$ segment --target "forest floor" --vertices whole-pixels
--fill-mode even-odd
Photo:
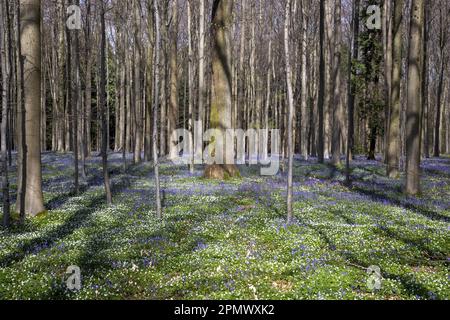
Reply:
[[[419,197],[405,197],[401,192],[403,180],[386,179],[382,163],[359,158],[353,165],[353,185],[350,189],[343,184],[344,176],[341,170],[311,162],[296,161],[294,182],[295,218],[291,226],[285,223],[285,178],[282,173],[274,177],[260,177],[258,167],[241,167],[242,178],[223,182],[203,180],[200,166],[192,176],[186,168],[166,163],[162,165],[164,219],[156,220],[154,209],[154,184],[151,164],[143,164],[129,167],[126,173],[122,172],[120,154],[109,155],[113,189],[113,206],[105,207],[100,158],[88,160],[88,179],[82,183],[82,192],[77,196],[73,196],[73,162],[71,156],[45,153],[43,158],[44,194],[47,212],[9,231],[0,230],[0,299],[336,299],[450,299],[449,271],[450,253],[450,158],[430,159],[423,163],[423,194]],[[70,292],[66,287],[64,275],[67,268],[73,265],[81,267],[82,287],[79,292]],[[381,290],[369,290],[367,268],[372,265],[379,266],[382,275]],[[12,189],[15,189],[15,175],[12,170]]]

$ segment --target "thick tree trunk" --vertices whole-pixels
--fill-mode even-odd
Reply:
[[[424,10],[424,0],[412,0],[410,34],[409,38],[410,44],[409,52],[408,83],[408,99],[407,108],[406,131],[406,193],[410,195],[417,195],[420,191],[420,126],[421,104],[421,93],[420,68],[422,45],[422,33]]]
[[[231,129],[232,85],[230,62],[231,45],[230,40],[230,30],[232,19],[233,0],[215,0],[213,4],[211,32],[212,36],[212,64],[211,105],[211,112],[210,116],[211,128],[215,129],[222,134],[224,140],[221,146],[216,137],[216,144],[215,149],[210,152],[216,156],[221,152],[224,158],[222,163],[215,163],[207,166],[205,170],[205,178],[222,179],[236,177],[240,175],[236,165],[226,162],[231,159],[234,154],[234,147],[226,145],[226,130]]]
[[[25,113],[26,133],[25,137],[26,153],[26,178],[25,213],[31,216],[35,216],[45,210],[43,201],[42,184],[40,136],[41,112],[40,114],[41,98],[41,43],[40,38],[41,0],[20,0],[20,34],[21,50],[23,65],[23,101],[25,108]]]

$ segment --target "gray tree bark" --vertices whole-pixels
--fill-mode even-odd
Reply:
[[[101,123],[102,131],[101,135],[102,139],[101,148],[103,173],[105,190],[106,197],[106,201],[108,206],[112,204],[112,197],[111,190],[109,173],[108,168],[108,150],[107,117],[106,87],[107,83],[106,74],[106,34],[105,11],[105,5],[104,0],[101,0],[100,7],[101,36],[100,49],[100,93],[99,102],[101,117]]]
[[[402,28],[403,6],[403,0],[395,0],[394,5],[394,15],[393,32],[394,36],[393,41],[393,62],[392,85],[390,112],[387,145],[387,177],[394,178],[398,177],[399,171],[400,143],[400,110],[401,106],[400,97],[401,80],[402,60]]]
[[[2,105],[1,110],[2,114],[1,123],[1,139],[0,143],[1,161],[2,175],[3,211],[3,225],[5,228],[9,227],[10,221],[10,200],[9,187],[8,164],[8,156],[7,143],[9,136],[8,128],[9,114],[8,110],[10,86],[9,81],[10,69],[8,53],[9,53],[7,49],[9,38],[6,25],[7,21],[5,14],[9,10],[5,7],[9,5],[9,1],[5,1],[0,4],[0,61],[2,77],[1,97]]]
[[[171,141],[172,132],[177,129],[179,112],[178,91],[178,65],[177,52],[178,48],[177,44],[178,38],[178,0],[172,0],[172,22],[170,35],[171,39],[170,48],[170,83],[168,119],[168,135],[170,140],[169,147],[169,159],[173,159],[177,157],[176,150],[176,146],[178,141]]]
[[[41,5],[41,0],[20,0],[20,34],[21,50],[23,65],[23,102],[25,106],[25,113],[26,133],[25,137],[26,151],[26,183],[25,206],[25,213],[34,217],[45,210],[42,191],[42,182],[40,137],[41,111],[40,113],[41,101],[41,37],[40,33]]]
[[[160,24],[160,20],[159,7],[158,0],[153,0],[154,8],[154,17],[156,35],[155,54],[154,73],[155,71],[154,84],[155,89],[154,92],[154,99],[153,122],[153,156],[155,177],[156,201],[156,210],[157,216],[160,220],[162,217],[162,210],[160,190],[159,171],[158,144],[157,139],[158,117],[159,93],[159,89],[160,61],[161,41]]]
[[[333,119],[332,142],[332,163],[336,166],[341,164],[341,136],[343,128],[343,114],[341,98],[341,73],[340,69],[341,59],[341,43],[342,39],[341,26],[341,0],[336,0],[335,4],[334,43],[333,75]]]
[[[325,153],[324,146],[325,148],[324,135],[324,110],[325,76],[325,56],[324,58],[325,50],[325,0],[320,0],[320,11],[319,34],[319,44],[320,48],[319,69],[318,104],[318,123],[318,144],[317,148],[318,156],[319,163],[324,163],[325,157]]]
[[[411,16],[409,41],[410,45],[409,51],[408,84],[408,94],[406,122],[406,193],[410,195],[417,195],[420,191],[420,126],[421,104],[421,83],[420,79],[422,42],[422,34],[424,11],[424,0],[412,0]]]
[[[211,128],[221,131],[225,141],[226,130],[231,128],[232,123],[231,119],[232,113],[232,80],[230,59],[231,49],[230,28],[231,30],[233,0],[215,0],[213,4],[211,31],[213,45],[212,46],[212,68],[211,99],[210,122]],[[222,179],[236,177],[240,175],[236,165],[227,163],[229,164],[213,164],[206,167],[205,174],[205,178]],[[212,152],[218,152],[219,148],[223,148],[222,152],[225,159],[230,159],[229,154],[233,153],[233,146],[227,146],[224,140],[223,146],[216,142],[216,149]]]
[[[287,221],[289,225],[293,218],[293,173],[294,151],[293,131],[294,107],[292,81],[293,78],[292,73],[290,46],[291,6],[291,0],[287,0],[286,5],[285,14],[284,37],[284,46],[286,65],[286,78],[288,106],[288,162],[288,172],[287,195]]]

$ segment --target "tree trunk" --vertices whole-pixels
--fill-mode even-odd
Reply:
[[[318,157],[319,163],[324,163],[325,158],[324,141],[324,104],[325,82],[325,59],[324,55],[325,47],[325,0],[320,0],[320,17],[319,38],[320,54],[319,71],[318,112],[319,113],[318,118],[319,122],[318,129]]]
[[[188,0],[187,4],[188,18],[188,84],[189,88],[188,95],[189,105],[188,110],[189,108],[188,125],[188,130],[192,133],[194,129],[194,105],[193,96],[194,92],[193,88],[194,78],[194,68],[193,61],[194,57],[192,41],[192,12],[191,5],[192,5],[190,0]],[[194,172],[194,156],[195,152],[194,147],[194,142],[192,138],[190,141],[190,149],[192,153],[191,155],[192,157],[190,167],[190,171],[192,175]]]
[[[145,161],[150,162],[152,158],[152,107],[154,96],[153,97],[154,87],[154,81],[153,77],[154,69],[154,47],[155,43],[154,34],[154,24],[153,17],[152,14],[149,18],[148,27],[149,28],[148,32],[152,45],[148,46],[147,63],[147,87],[146,87],[148,99],[147,103],[145,105],[145,130],[144,147],[144,151]],[[149,12],[151,12],[152,5],[149,1]]]
[[[90,34],[91,30],[90,23],[91,0],[86,0],[87,10],[86,19],[85,42],[85,62],[86,66],[85,75],[85,131],[85,148],[84,152],[85,156],[89,157],[91,153],[92,147],[91,134],[91,125],[92,95],[92,63],[90,45],[91,47],[91,38]]]
[[[154,171],[155,175],[156,203],[156,210],[157,216],[160,220],[162,217],[162,210],[160,190],[159,171],[158,144],[157,137],[158,119],[159,89],[160,59],[161,44],[160,23],[160,18],[158,0],[153,0],[154,6],[154,19],[156,35],[155,54],[154,72],[155,74],[154,84],[155,90],[154,89],[153,124],[153,151]]]
[[[348,67],[349,65],[348,84],[348,119],[347,142],[346,165],[346,182],[349,183],[351,182],[350,171],[350,163],[352,158],[354,154],[354,119],[355,99],[356,87],[354,82],[352,78],[353,76],[353,65],[354,61],[358,58],[359,44],[359,28],[360,0],[354,0],[353,5],[352,33],[351,48],[351,53],[349,53],[349,60]]]
[[[135,32],[134,37],[135,43],[134,80],[134,88],[135,108],[133,117],[135,121],[136,138],[135,142],[134,157],[134,163],[137,164],[141,162],[142,158],[143,122],[142,104],[141,75],[141,61],[142,49],[140,44],[141,40],[140,38],[141,22],[141,17],[138,5],[136,1],[132,3],[134,3],[135,19]]]
[[[341,164],[341,136],[343,128],[341,95],[340,93],[341,89],[341,71],[340,73],[341,56],[341,0],[337,0],[335,3],[334,44],[333,74],[333,115],[332,150],[332,163],[336,166]]]
[[[79,41],[78,30],[70,31],[71,35],[72,49],[73,49],[72,56],[73,59],[72,64],[73,65],[72,69],[73,73],[71,85],[72,93],[72,116],[71,114],[73,125],[72,127],[73,131],[73,139],[72,137],[73,144],[74,166],[74,176],[75,194],[79,194],[79,177],[78,154],[78,111],[81,105],[80,100],[81,96],[80,81],[80,64],[79,45]],[[74,2],[79,6],[79,0]]]
[[[25,108],[25,113],[26,133],[24,141],[22,140],[26,146],[26,176],[25,213],[31,216],[35,216],[44,211],[44,206],[42,190],[41,154],[40,141],[40,134],[41,78],[41,43],[40,38],[41,0],[20,0],[20,26],[21,58],[23,65],[23,101]]]
[[[386,131],[384,144],[385,144],[384,160],[387,165],[387,157],[388,148],[386,148],[387,143],[389,135],[389,128],[391,104],[392,100],[391,98],[392,88],[392,47],[393,43],[392,38],[393,27],[392,18],[393,18],[392,11],[392,7],[393,1],[384,1],[383,34],[384,62],[385,95],[385,125]]]
[[[194,129],[198,132],[203,132],[205,127],[203,122],[205,110],[204,106],[205,96],[205,31],[205,0],[199,0],[199,25],[198,48],[198,79],[199,83],[198,90],[198,114],[197,125]],[[202,159],[203,151],[203,141],[195,146],[195,158]],[[196,127],[199,125],[201,127]]]
[[[10,219],[10,200],[9,187],[8,164],[7,143],[9,135],[8,126],[9,115],[8,114],[9,95],[10,91],[9,84],[10,67],[7,47],[9,42],[10,41],[6,26],[7,20],[4,14],[8,11],[9,1],[3,1],[0,5],[0,53],[2,82],[1,93],[1,97],[2,105],[1,110],[2,114],[1,119],[1,139],[0,143],[2,175],[3,213],[3,225],[5,228],[9,227]]]
[[[301,43],[301,50],[302,54],[301,59],[301,116],[301,152],[305,160],[308,160],[309,155],[308,146],[308,126],[309,122],[308,101],[308,92],[307,88],[308,82],[308,59],[307,61],[308,53],[308,29],[306,9],[306,1],[302,0],[301,9],[302,38]]]
[[[172,27],[170,35],[171,36],[170,51],[170,85],[168,119],[168,124],[169,148],[169,159],[174,159],[178,156],[176,146],[179,141],[172,141],[172,133],[177,129],[179,112],[178,91],[178,67],[177,52],[178,48],[177,44],[178,36],[178,0],[172,0]]]
[[[390,114],[387,144],[387,174],[389,178],[397,178],[399,173],[400,139],[400,110],[401,106],[400,97],[401,80],[402,58],[402,28],[403,6],[403,0],[395,0],[394,7],[394,18],[393,31],[394,35],[393,42],[393,63],[391,104],[390,109]]]
[[[207,166],[205,170],[205,178],[222,179],[236,177],[240,175],[236,165],[229,163],[229,160],[234,159],[234,148],[226,144],[226,130],[231,129],[232,87],[230,60],[231,46],[230,31],[232,20],[232,16],[233,0],[215,0],[213,5],[211,31],[212,39],[212,60],[211,109],[210,116],[211,128],[222,134],[223,140],[222,146],[216,137],[214,150],[210,150],[215,157],[222,153],[224,160],[220,163],[214,163]]]
[[[106,79],[106,37],[105,14],[105,5],[104,0],[101,0],[100,9],[101,32],[100,57],[100,90],[99,103],[101,116],[102,130],[101,134],[102,140],[101,146],[102,162],[104,181],[105,188],[106,200],[108,206],[112,204],[112,199],[110,181],[108,169],[108,151],[107,144],[108,146],[107,126],[106,95],[106,88],[107,84]]]
[[[294,108],[292,80],[291,54],[290,53],[290,38],[291,0],[287,0],[285,14],[284,39],[284,45],[286,65],[286,82],[287,88],[288,110],[288,162],[289,160],[288,169],[287,198],[287,220],[288,224],[292,221],[293,215],[293,173],[294,151],[293,130]]]
[[[26,206],[25,202],[26,198],[27,180],[27,146],[25,136],[26,138],[26,110],[24,100],[24,59],[22,55],[21,40],[21,7],[19,2],[17,2],[16,9],[17,10],[16,15],[17,32],[16,37],[17,45],[16,49],[17,81],[16,85],[17,101],[17,131],[16,144],[18,149],[17,162],[17,167],[18,171],[17,178],[18,183],[17,190],[17,198],[16,211],[18,211],[20,216],[20,223],[23,224],[25,220],[26,212]]]
[[[423,50],[422,81],[422,97],[423,101],[422,120],[422,128],[423,140],[422,153],[427,160],[430,156],[430,141],[429,136],[430,127],[428,127],[430,110],[429,106],[428,91],[429,82],[428,79],[428,52],[429,32],[429,28],[430,6],[426,6],[424,14],[424,31]]]
[[[412,0],[410,34],[409,38],[410,44],[409,52],[408,83],[408,99],[407,108],[406,131],[406,193],[410,195],[417,195],[420,191],[420,126],[421,104],[421,87],[420,74],[422,43],[422,34],[424,10],[424,0]]]
[[[446,34],[443,16],[442,10],[439,14],[440,16],[440,33],[439,37],[440,57],[440,61],[439,78],[437,94],[436,113],[435,131],[434,148],[434,157],[440,157],[441,143],[441,122],[442,112],[443,90],[444,82],[445,56],[446,38]]]

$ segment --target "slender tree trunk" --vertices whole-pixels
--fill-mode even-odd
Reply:
[[[335,46],[334,48],[335,42],[334,21],[335,21],[333,9],[333,1],[325,1],[325,47],[326,45],[325,56],[326,67],[325,70],[325,89],[324,120],[324,159],[331,159],[332,145],[333,116],[334,110],[334,92],[335,78],[333,72],[334,72]]]
[[[73,77],[72,71],[74,68],[72,57],[73,56],[72,51],[73,51],[71,31],[65,26],[66,45],[67,49],[66,54],[65,77],[64,79],[65,83],[64,89],[65,93],[65,110],[64,114],[66,131],[65,132],[65,152],[73,151],[73,124],[72,113],[75,106],[72,105],[73,101],[72,99],[73,89]],[[71,0],[65,0],[64,4],[68,6],[71,2]]]
[[[348,119],[347,142],[346,165],[346,182],[351,184],[350,167],[350,163],[354,153],[354,119],[355,99],[356,87],[354,82],[352,78],[353,76],[353,65],[354,61],[358,58],[359,44],[359,22],[360,0],[354,0],[353,3],[352,35],[351,46],[351,53],[349,53],[349,57],[348,92]]]
[[[341,55],[341,0],[336,0],[335,4],[334,43],[333,75],[333,117],[332,150],[332,161],[333,165],[340,165],[341,161],[341,136],[343,128],[341,95],[340,93],[341,89],[341,71],[340,73]]]
[[[244,110],[239,111],[237,117],[237,122],[238,128],[243,128],[245,119],[245,106],[246,102],[245,95],[245,78],[244,67],[245,51],[246,29],[246,25],[245,21],[246,15],[246,8],[247,0],[241,0],[241,28],[240,37],[239,60],[239,68],[238,91],[238,102]]]
[[[153,15],[149,17],[150,21],[148,23],[150,40],[153,45],[149,46],[148,50],[147,63],[147,88],[149,100],[146,104],[145,113],[146,111],[145,118],[146,123],[145,126],[145,161],[151,161],[152,159],[152,120],[152,107],[153,99],[155,99],[153,95],[154,87],[153,80],[154,82],[154,58],[155,32],[154,33],[155,25],[153,19]],[[150,1],[148,4],[150,13],[152,10],[152,4]]]
[[[205,111],[204,107],[205,95],[205,30],[205,0],[199,0],[199,26],[198,49],[198,56],[199,60],[198,65],[198,79],[199,83],[198,88],[198,115],[197,124],[200,124],[200,127],[194,128],[197,132],[203,132],[204,128],[203,118]],[[203,150],[203,143],[199,143],[201,144],[195,146],[195,158],[202,158]]]
[[[73,143],[74,165],[74,176],[75,194],[79,194],[79,167],[78,163],[79,159],[78,150],[78,110],[81,105],[80,100],[81,96],[80,81],[80,67],[79,44],[79,39],[78,30],[73,30],[69,33],[71,33],[72,48],[73,50],[72,55],[73,59],[72,63],[73,65],[72,69],[73,73],[71,85],[72,93],[72,116],[71,114],[73,125],[72,127],[73,131]],[[79,0],[72,2],[79,6]]]
[[[393,42],[393,63],[391,105],[388,134],[387,146],[388,150],[387,155],[387,174],[390,178],[394,178],[398,177],[399,171],[400,141],[400,111],[401,107],[400,96],[401,80],[402,58],[402,28],[403,6],[403,0],[395,0],[394,5],[394,18],[393,31],[394,35]]]
[[[194,68],[193,61],[194,57],[192,41],[192,13],[191,4],[192,6],[191,0],[188,0],[187,4],[188,18],[188,83],[189,89],[188,95],[189,105],[188,130],[192,133],[194,129],[194,105],[193,96],[194,92],[193,88],[194,78]],[[194,172],[194,157],[195,153],[194,146],[194,142],[192,138],[190,141],[190,149],[192,153],[191,158],[192,156],[190,167],[190,171],[192,175]]]
[[[324,141],[324,107],[325,79],[325,59],[324,55],[325,47],[325,0],[320,0],[320,22],[319,31],[320,37],[319,43],[320,47],[319,78],[318,105],[318,116],[319,120],[318,131],[318,157],[319,163],[324,163],[325,158]]]
[[[393,42],[392,39],[393,25],[393,21],[392,7],[393,1],[384,1],[383,33],[384,61],[384,68],[385,90],[385,124],[386,132],[384,140],[385,149],[384,156],[384,160],[387,165],[388,154],[388,150],[387,145],[388,144],[390,115],[391,106],[392,98],[391,100],[392,86],[392,58],[393,60],[392,49]]]
[[[10,69],[9,60],[7,47],[10,40],[6,25],[7,20],[4,14],[8,11],[7,7],[9,7],[9,1],[3,1],[0,5],[0,53],[2,81],[1,94],[2,107],[1,112],[2,112],[1,123],[1,136],[0,147],[1,153],[2,183],[3,213],[3,225],[5,228],[9,227],[10,221],[10,200],[9,187],[7,143],[9,137],[8,124],[9,117],[8,110],[10,87],[9,79]]]
[[[301,116],[301,151],[304,159],[308,160],[309,155],[308,146],[308,126],[309,122],[308,101],[308,92],[307,87],[308,83],[308,63],[307,59],[308,55],[308,41],[308,29],[306,9],[306,1],[302,0],[301,5],[301,19],[302,31],[301,50],[302,54],[301,59]]]
[[[112,204],[112,199],[110,181],[108,169],[108,151],[107,144],[108,146],[107,125],[106,98],[106,36],[105,13],[105,5],[104,0],[101,0],[100,9],[101,32],[100,57],[100,92],[99,103],[101,116],[102,130],[101,134],[102,138],[102,148],[101,152],[102,156],[102,162],[104,181],[105,188],[106,200],[108,206]]]
[[[412,0],[410,34],[409,38],[410,44],[409,52],[408,85],[408,99],[407,108],[406,131],[406,193],[410,195],[417,195],[420,191],[420,130],[421,100],[421,83],[420,79],[422,42],[422,33],[424,10],[424,0]]]
[[[154,17],[156,35],[155,54],[154,72],[155,72],[154,86],[155,88],[154,92],[153,129],[153,156],[155,177],[156,199],[156,210],[157,216],[160,220],[162,217],[162,210],[160,190],[159,171],[158,143],[157,139],[158,117],[159,93],[159,88],[160,62],[161,41],[160,26],[160,18],[158,0],[153,0],[154,6]]]
[[[153,15],[150,15],[148,25],[149,29],[148,31],[151,44],[148,49],[147,60],[147,92],[148,100],[146,104],[145,113],[145,123],[146,121],[145,130],[145,137],[144,141],[145,147],[144,146],[145,160],[148,162],[152,160],[152,107],[154,96],[153,97],[154,87],[154,81],[153,77],[154,71],[154,46],[155,44],[154,27]],[[148,3],[150,13],[152,10],[152,3]]]
[[[17,45],[16,59],[17,71],[16,83],[17,95],[17,140],[16,144],[18,147],[18,184],[17,189],[18,191],[16,209],[19,213],[20,217],[20,223],[23,224],[25,220],[26,212],[26,206],[27,176],[27,154],[26,131],[26,109],[24,99],[24,59],[22,54],[21,33],[21,11],[22,9],[19,1],[16,2],[17,33],[16,37]]]
[[[85,119],[85,134],[86,140],[84,154],[89,157],[91,153],[92,147],[91,134],[91,124],[92,118],[91,114],[92,106],[92,69],[91,48],[90,50],[91,42],[91,34],[90,36],[91,28],[90,20],[91,12],[91,0],[86,0],[87,10],[86,18],[85,37],[85,63],[86,67],[85,74],[85,106],[86,110]]]
[[[428,94],[428,87],[429,83],[428,76],[428,53],[429,31],[429,26],[430,6],[425,6],[424,19],[424,30],[423,53],[422,81],[422,91],[423,107],[422,114],[423,118],[422,120],[423,148],[422,153],[427,160],[430,156],[430,144],[429,133],[430,129],[428,125],[429,121],[429,114],[430,112]]]
[[[178,141],[172,141],[172,133],[177,129],[179,112],[178,91],[178,59],[177,61],[178,48],[177,44],[178,38],[178,0],[172,0],[172,23],[171,32],[170,55],[170,84],[168,122],[169,148],[169,159],[173,159],[177,157],[177,150],[176,146]]]
[[[441,123],[442,111],[443,93],[444,79],[445,61],[446,57],[445,53],[446,41],[446,34],[443,16],[444,13],[440,12],[440,33],[439,37],[440,57],[440,62],[438,86],[437,94],[436,113],[435,131],[434,148],[434,157],[440,157],[441,145]]]
[[[167,31],[168,26],[167,22],[169,18],[168,17],[168,2],[164,1],[163,3],[159,3],[162,9],[160,30],[161,34],[161,49],[163,54],[160,57],[162,69],[160,80],[161,81],[161,85],[160,89],[161,93],[161,97],[160,112],[161,116],[160,125],[160,142],[159,146],[160,152],[160,156],[166,156],[167,142],[167,100],[168,94],[167,90],[168,74],[168,58],[167,53],[168,29]]]
[[[66,11],[65,0],[59,0],[59,9],[60,15],[58,21],[59,28],[58,29],[59,33],[58,58],[59,63],[57,67],[58,77],[57,91],[58,99],[57,104],[58,108],[57,113],[57,148],[58,152],[65,152],[66,148],[66,143],[65,134],[66,130],[65,111],[65,101],[64,80],[65,74],[64,69],[64,65],[66,57],[65,52],[65,42],[66,44],[65,35],[66,37],[65,28],[65,23]]]
[[[125,121],[126,125],[124,129],[126,137],[125,136],[124,147],[127,153],[131,152],[132,128],[132,123],[131,118],[132,120],[131,111],[132,113],[131,106],[132,105],[131,92],[131,62],[130,55],[128,51],[129,50],[125,50],[125,67],[124,65],[126,75],[125,80],[125,90],[126,100]],[[128,43],[129,40],[127,34],[126,37],[125,43]]]
[[[272,75],[271,71],[273,62],[272,53],[272,39],[270,39],[268,46],[268,69],[266,83],[266,100],[264,114],[264,135],[263,143],[264,141],[262,153],[266,158],[268,155],[268,151],[269,135],[268,137],[269,129],[269,115],[271,99],[271,83]]]
[[[291,4],[291,0],[287,0],[285,14],[284,39],[285,56],[286,64],[286,80],[287,88],[288,110],[288,158],[289,162],[288,167],[287,199],[287,213],[288,215],[287,220],[288,224],[292,221],[293,215],[293,173],[294,151],[293,130],[294,108],[292,78],[293,80],[291,63],[290,44],[290,36]]]
[[[8,82],[9,80],[9,102],[7,110],[7,120],[6,129],[9,134],[7,136],[7,150],[8,164],[11,168],[12,164],[12,158],[13,138],[14,134],[10,134],[14,131],[14,118],[13,113],[14,113],[12,105],[16,105],[16,109],[17,107],[16,98],[15,94],[17,90],[15,84],[17,84],[14,79],[15,79],[16,70],[15,57],[13,49],[14,37],[12,29],[13,29],[13,18],[14,14],[10,14],[10,0],[6,0],[6,10],[7,38],[10,40],[6,42],[7,46],[8,65],[10,66]]]
[[[134,153],[134,163],[140,163],[142,159],[142,151],[143,129],[143,116],[142,109],[143,105],[142,96],[141,72],[141,68],[142,62],[141,63],[142,49],[140,44],[141,40],[140,37],[141,33],[140,32],[142,24],[138,5],[136,1],[134,2],[135,18],[135,37],[134,35],[135,43],[135,65],[134,74],[135,104],[134,117],[135,123],[136,137]]]
[[[126,157],[127,149],[127,111],[126,96],[127,92],[125,86],[126,86],[125,81],[126,83],[126,66],[123,66],[121,73],[121,79],[122,87],[121,85],[122,95],[121,99],[122,109],[122,120],[123,124],[122,133],[122,155],[123,171],[126,172],[127,166],[127,161]]]

